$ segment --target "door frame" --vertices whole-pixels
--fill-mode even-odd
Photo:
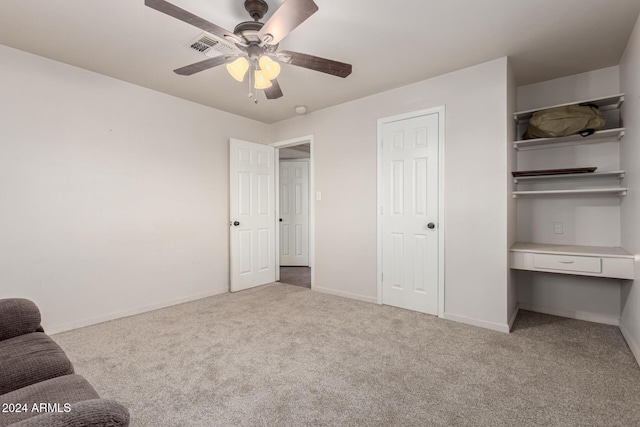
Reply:
[[[383,127],[386,124],[432,114],[438,114],[438,224],[437,228],[438,234],[438,317],[444,317],[445,301],[445,261],[445,243],[444,236],[445,232],[444,209],[444,153],[445,131],[445,105],[378,119],[377,124],[377,136],[378,140],[377,149],[377,264],[377,303],[382,304],[383,285],[382,280],[382,245],[383,219],[381,214],[382,210],[382,161]]]
[[[276,174],[275,175],[275,206],[276,212],[275,219],[276,233],[277,239],[275,239],[276,263],[276,281],[280,281],[280,227],[278,219],[280,218],[279,156],[279,149],[286,148],[309,143],[310,147],[309,168],[309,266],[311,269],[311,288],[313,291],[315,280],[315,203],[316,198],[315,191],[314,142],[314,135],[308,135],[291,139],[276,142],[268,144],[276,149],[276,154],[274,157]]]

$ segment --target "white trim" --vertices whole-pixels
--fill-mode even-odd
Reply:
[[[127,317],[152,311],[205,298],[230,292],[228,284],[224,284],[211,291],[201,294],[185,297],[178,298],[173,300],[157,303],[142,307],[117,312],[106,315],[60,325],[48,326],[44,323],[44,327],[47,334],[51,335],[68,331],[109,321]]]
[[[519,303],[519,309],[524,310],[574,319],[616,326],[619,326],[620,322],[619,317],[584,311],[577,311],[560,309],[522,303]]]
[[[631,333],[628,328],[622,320],[620,320],[619,325],[621,332],[638,363],[640,366],[640,344],[636,341],[634,339]]]
[[[360,295],[338,290],[316,286],[312,289],[314,291],[340,297],[342,297],[375,304],[377,303],[377,297],[372,297]]]
[[[514,311],[510,318],[508,323],[509,329],[509,331],[511,331],[513,327],[513,325],[516,319],[520,309],[519,304],[518,305],[517,303]]]
[[[311,268],[311,289],[314,290],[315,278],[315,185],[315,160],[314,135],[308,135],[287,140],[270,143],[269,145],[273,147],[278,151],[279,149],[309,143],[310,145],[309,170],[309,265]],[[276,193],[276,234],[278,237],[276,245],[276,260],[277,278],[279,281],[279,269],[280,265],[279,254],[279,191],[277,188]],[[279,182],[279,176],[276,180],[276,186]]]
[[[286,140],[271,143],[268,145],[278,148],[285,148],[298,145],[301,145],[308,142],[312,144],[314,137],[313,135],[308,135]]]
[[[274,162],[275,178],[275,204],[275,236],[274,240],[275,246],[275,268],[276,272],[275,277],[275,282],[280,281],[280,221],[279,223],[280,214],[279,209],[280,205],[279,200],[280,202],[280,184],[279,179],[280,175],[280,171],[279,148],[275,148]]]
[[[510,328],[509,324],[503,324],[486,321],[467,317],[449,313],[445,313],[443,317],[445,319],[474,326],[499,332],[506,333],[510,333]]]
[[[377,296],[376,300],[377,304],[382,304],[382,218],[380,212],[382,205],[382,152],[381,148],[382,142],[382,128],[384,124],[432,114],[438,114],[438,164],[438,201],[439,205],[438,220],[438,250],[439,254],[438,267],[438,316],[443,317],[445,313],[445,264],[444,260],[445,254],[445,226],[444,203],[444,171],[445,131],[445,105],[436,107],[378,119],[377,124]]]
[[[438,148],[439,158],[439,163],[438,167],[439,173],[438,182],[439,180],[439,186],[438,190],[439,194],[439,217],[438,221],[439,239],[439,257],[438,298],[438,312],[439,316],[444,316],[445,310],[445,209],[444,188],[445,166],[445,107],[444,105],[437,108],[439,116],[439,144]]]

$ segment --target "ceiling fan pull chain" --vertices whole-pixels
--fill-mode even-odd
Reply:
[[[254,103],[258,105],[258,101],[257,90],[255,87],[255,72],[257,68],[256,65],[252,59],[251,63],[250,72],[250,76],[249,80],[250,84],[250,97],[252,96],[254,99]]]
[[[253,97],[253,66],[250,62],[250,65],[248,73],[249,75],[247,80],[249,85],[249,92],[247,96],[250,98]]]

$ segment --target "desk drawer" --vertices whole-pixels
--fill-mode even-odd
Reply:
[[[581,272],[598,273],[602,273],[602,262],[601,258],[597,257],[571,256],[558,255],[540,254],[534,254],[533,259],[533,268],[556,270]]]

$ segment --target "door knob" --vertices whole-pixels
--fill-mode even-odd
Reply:
[[[435,228],[435,224],[431,222],[427,224],[427,228],[429,229],[433,229]]]
[[[284,220],[281,218],[280,217],[279,222],[282,222]]]
[[[234,226],[238,226],[241,224],[237,221],[234,221],[233,224]]]

